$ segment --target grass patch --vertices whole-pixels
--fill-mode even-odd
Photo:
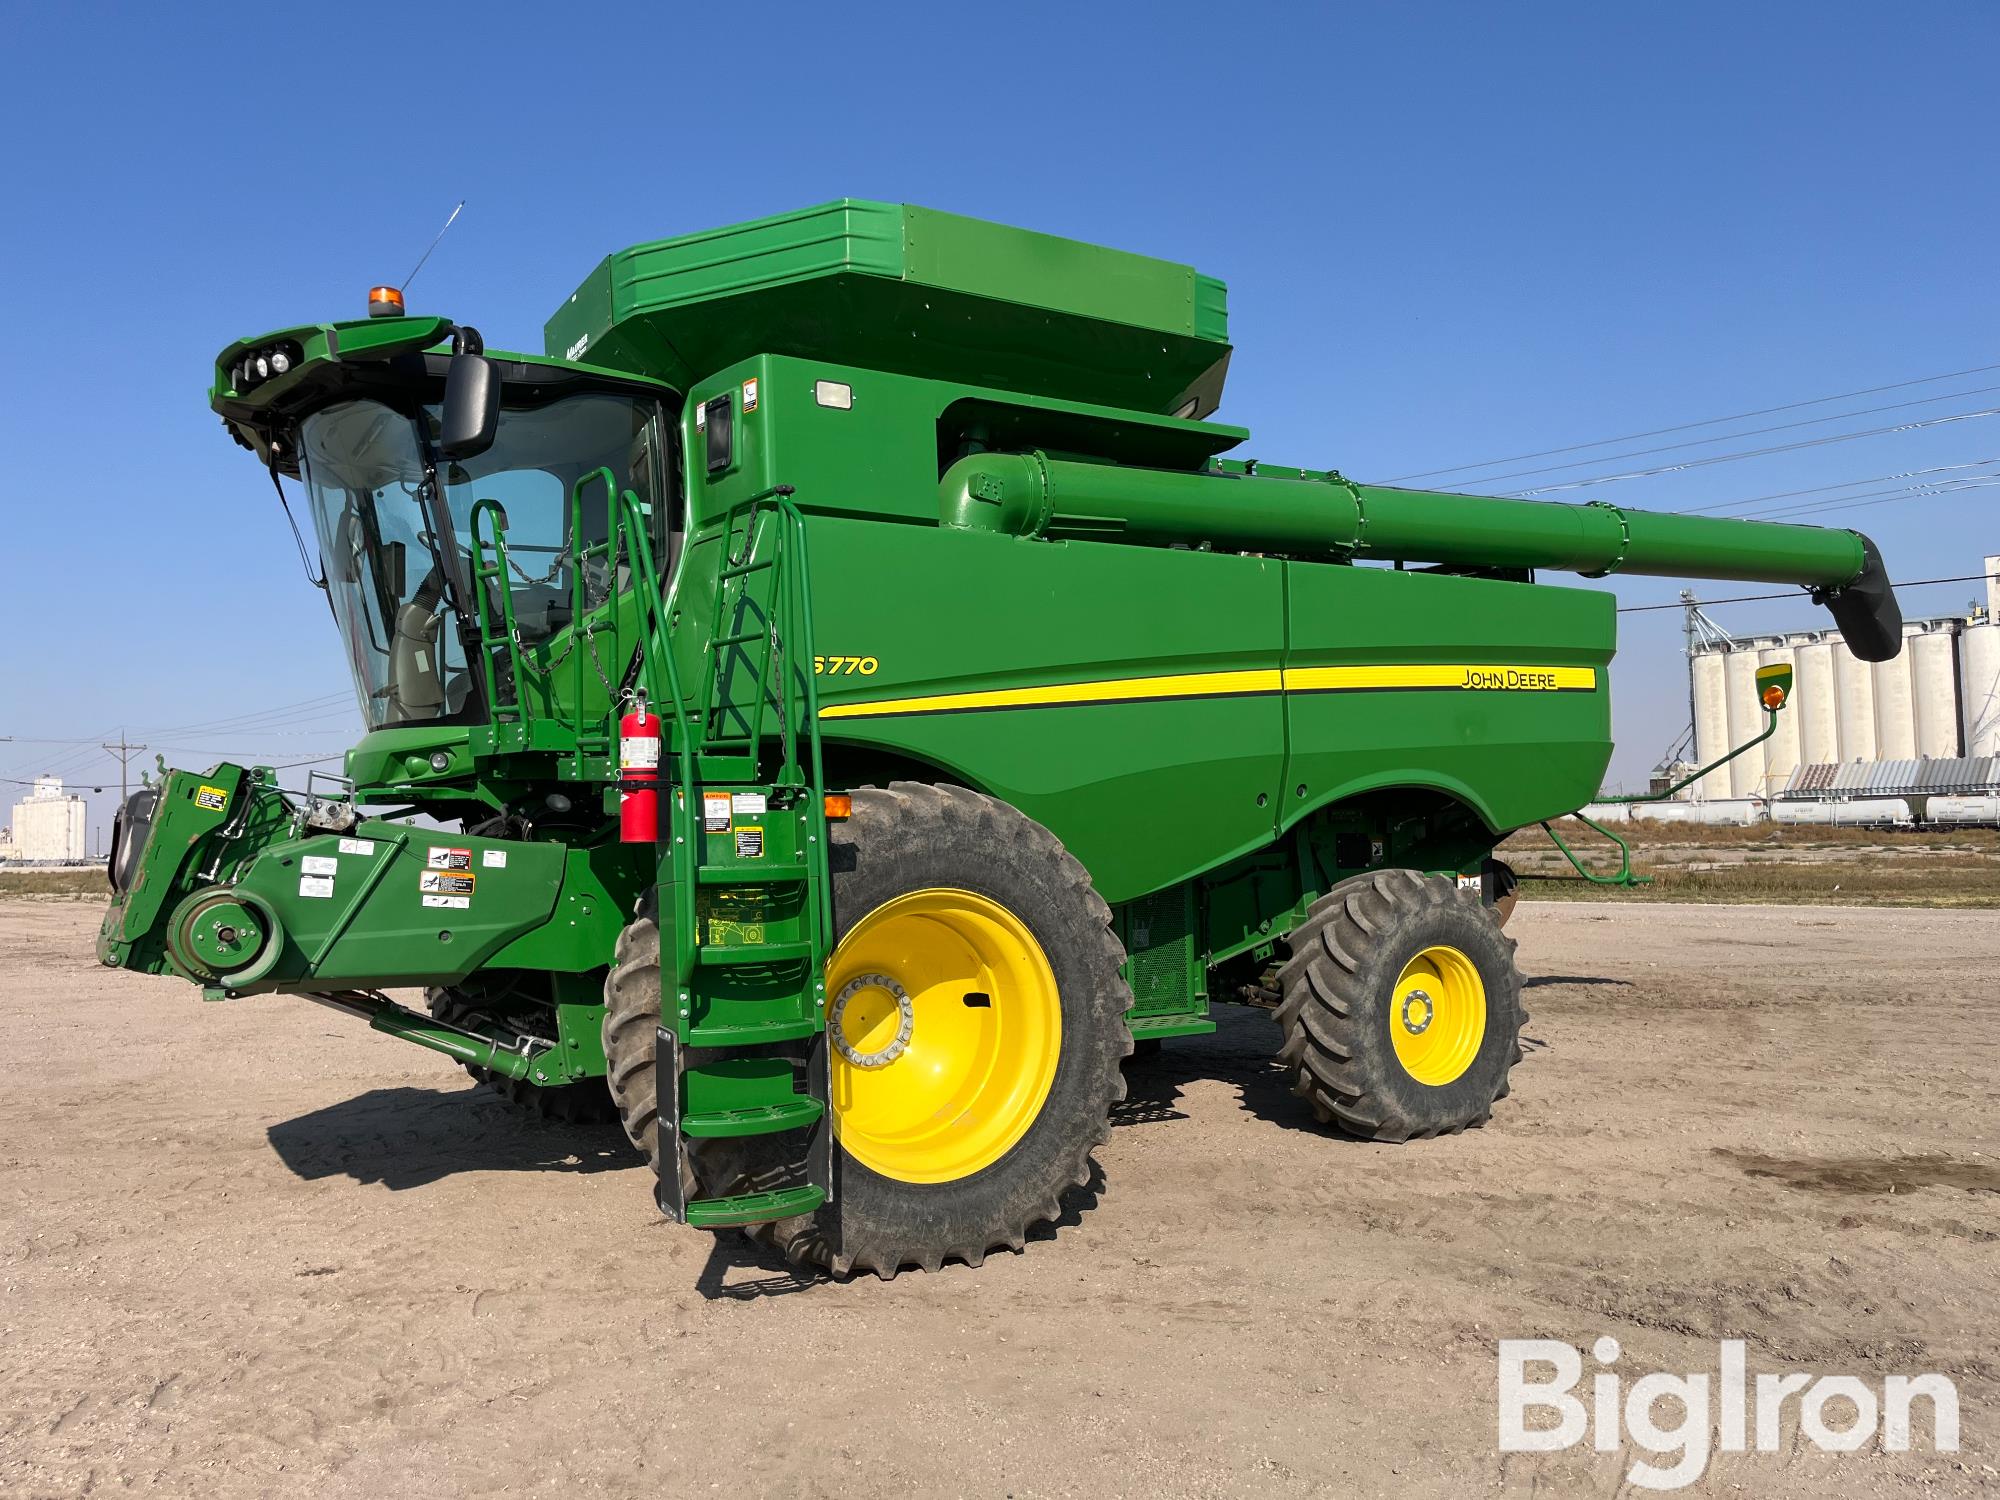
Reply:
[[[111,895],[102,866],[38,870],[0,871],[0,898],[108,902]]]
[[[1632,844],[1634,870],[1652,880],[1634,888],[1604,886],[1582,879],[1538,829],[1515,834],[1499,851],[1522,876],[1522,895],[1533,899],[1802,904],[1850,904],[1913,907],[2000,908],[2000,831],[1984,829],[1903,831],[1758,826],[1732,829],[1640,822],[1619,829]],[[1596,873],[1617,869],[1617,848],[1588,830],[1568,824],[1563,836]]]

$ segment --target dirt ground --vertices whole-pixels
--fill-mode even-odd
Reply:
[[[1620,1491],[1634,1452],[1496,1453],[1496,1340],[1618,1338],[1623,1372],[1715,1370],[1718,1337],[1746,1338],[1751,1372],[1948,1373],[1961,1393],[1962,1451],[1824,1455],[1797,1439],[1789,1407],[1782,1452],[1715,1456],[1697,1494],[1956,1494],[1999,1485],[2000,1313],[2000,923],[1991,912],[1523,903],[1513,925],[1527,982],[1529,1052],[1491,1126],[1453,1139],[1392,1148],[1330,1138],[1277,1083],[1266,1017],[1224,1008],[1221,1031],[1137,1063],[1097,1183],[1022,1254],[887,1282],[801,1277],[745,1244],[661,1223],[636,1158],[613,1133],[521,1123],[438,1058],[296,999],[202,1004],[186,984],[100,970],[90,957],[94,904],[0,903],[0,1022],[13,1042],[0,1110],[0,1493],[391,1496],[485,1494],[1423,1495]]]

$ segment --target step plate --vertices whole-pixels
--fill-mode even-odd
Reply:
[[[825,1202],[825,1193],[818,1187],[802,1186],[764,1193],[695,1201],[686,1205],[685,1222],[694,1227],[717,1228],[762,1223],[815,1210]]]

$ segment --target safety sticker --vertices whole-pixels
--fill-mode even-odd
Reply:
[[[1478,892],[1483,891],[1483,877],[1479,875],[1466,875],[1462,874],[1457,876],[1456,882],[1459,889]]]
[[[740,826],[735,829],[735,852],[739,858],[761,858],[764,853],[764,830],[758,826]]]
[[[222,811],[227,807],[228,791],[223,788],[202,784],[198,788],[194,799],[197,807],[212,811]]]
[[[472,862],[470,849],[436,846],[429,848],[426,863],[429,870],[470,870]]]
[[[767,943],[767,924],[759,922],[742,922],[731,919],[710,917],[707,922],[708,942],[715,945],[755,946]]]
[[[725,832],[730,828],[732,803],[730,793],[703,791],[703,826],[706,832]]]
[[[335,893],[335,882],[332,877],[315,875],[301,875],[298,887],[298,896],[316,898],[332,898]]]
[[[757,379],[752,378],[742,381],[743,410],[747,413],[757,410],[759,397],[759,384]]]
[[[338,845],[340,853],[372,857],[375,851],[375,844],[373,840],[353,838],[341,838]]]
[[[507,850],[488,849],[482,851],[481,860],[482,868],[506,868],[508,860]]]
[[[339,866],[336,858],[325,856],[304,856],[300,862],[303,874],[328,876],[337,875]]]
[[[763,793],[738,792],[731,797],[731,810],[735,816],[763,816],[767,810],[767,796]]]
[[[468,873],[460,874],[426,870],[420,873],[420,892],[425,895],[450,895],[470,898],[474,893],[476,876]]]
[[[464,896],[424,894],[421,899],[422,907],[429,908],[469,909],[471,898]]]

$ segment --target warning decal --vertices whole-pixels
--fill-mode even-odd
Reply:
[[[726,832],[731,823],[731,795],[727,792],[703,792],[703,825],[706,832]]]
[[[436,846],[429,848],[427,856],[427,868],[431,870],[470,870],[472,863],[470,849]]]
[[[735,831],[735,852],[739,858],[761,858],[764,853],[764,830],[757,826],[738,826]]]
[[[228,793],[224,788],[203,784],[198,786],[194,800],[197,807],[212,811],[224,811],[227,805]]]
[[[474,893],[476,877],[469,873],[460,874],[426,870],[420,873],[420,891],[426,895],[451,895],[469,897]]]

